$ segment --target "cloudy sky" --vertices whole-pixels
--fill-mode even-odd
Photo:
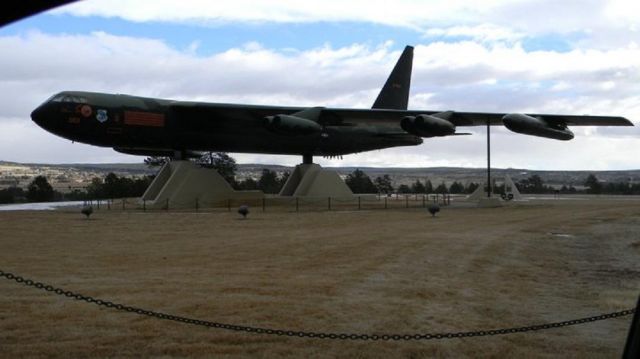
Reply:
[[[341,0],[301,1],[289,0],[253,1],[85,0],[0,28],[0,160],[46,163],[101,162],[140,162],[143,158],[119,154],[110,149],[72,143],[44,131],[30,121],[29,113],[52,94],[64,90],[83,90],[187,100],[257,104],[369,108],[405,44],[415,45],[410,109],[607,115],[626,116],[637,126],[632,128],[573,128],[577,138],[567,142],[518,135],[501,128],[492,128],[492,164],[496,167],[543,169],[640,169],[640,2],[636,0],[541,0],[433,1]],[[316,160],[325,166],[452,166],[481,167],[485,165],[485,128],[463,128],[475,135],[426,140],[422,146],[390,149],[346,156],[341,160]],[[297,164],[301,160],[294,156],[232,154],[241,163]]]

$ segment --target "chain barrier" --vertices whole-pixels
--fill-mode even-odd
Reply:
[[[292,337],[307,338],[370,341],[389,341],[432,340],[490,336],[529,332],[571,326],[631,315],[635,313],[635,309],[630,309],[577,319],[527,326],[485,330],[458,332],[412,334],[369,334],[318,332],[275,329],[229,324],[178,316],[134,307],[84,295],[52,286],[0,270],[0,277],[22,284],[72,299],[83,301],[104,307],[151,317],[159,319],[179,322],[194,325],[240,332]]]

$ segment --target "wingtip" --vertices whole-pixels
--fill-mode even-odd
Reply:
[[[620,120],[625,122],[623,126],[635,126],[633,122],[630,120],[624,117],[620,117]]]

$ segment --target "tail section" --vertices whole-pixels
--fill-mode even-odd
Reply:
[[[378,96],[372,107],[374,109],[387,109],[406,110],[408,104],[412,66],[413,54],[413,46],[406,46],[402,54],[398,60],[394,68]]]

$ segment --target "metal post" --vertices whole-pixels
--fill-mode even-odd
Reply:
[[[265,212],[266,204],[266,200],[263,196],[262,201],[262,211]]]
[[[143,199],[143,211],[146,211],[146,200]]]
[[[167,198],[166,201],[165,210],[168,211],[169,209],[169,198]]]
[[[294,208],[296,208],[296,212],[300,211],[299,210],[299,198],[297,197],[294,199],[296,200],[295,203],[296,207]]]
[[[97,208],[99,211],[100,207],[100,201],[98,198],[97,203]]]
[[[197,213],[199,210],[199,200],[196,196],[195,203],[195,209]]]
[[[389,208],[387,206],[387,197],[385,197],[384,200],[384,209],[385,209]]]
[[[125,199],[122,199],[122,209],[124,212],[125,208]]]
[[[361,210],[361,198],[362,197],[358,196],[358,210]]]
[[[406,208],[409,208],[409,199],[408,201],[409,195],[405,195],[405,198]]]
[[[426,202],[425,195],[423,195],[422,198],[422,207],[425,208],[426,206]]]
[[[640,312],[639,314],[640,306],[640,298],[639,296],[636,306],[636,308],[628,334],[622,358],[627,359],[640,358]]]
[[[491,197],[492,188],[491,187],[491,178],[490,151],[490,121],[491,120],[487,119],[487,131],[486,129],[487,135],[487,197]]]

